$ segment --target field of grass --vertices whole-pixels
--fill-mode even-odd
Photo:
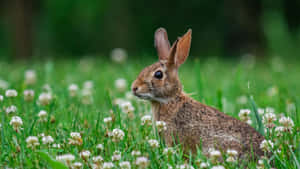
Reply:
[[[300,156],[300,117],[299,113],[300,103],[300,61],[286,62],[278,57],[262,62],[246,59],[239,61],[229,61],[213,58],[202,60],[191,59],[180,68],[180,76],[185,91],[198,101],[217,108],[233,117],[239,118],[240,109],[248,109],[252,112],[246,117],[252,121],[252,126],[264,134],[267,140],[273,142],[263,147],[268,151],[272,151],[272,156],[263,158],[259,161],[244,161],[226,160],[230,157],[226,153],[222,155],[225,162],[219,162],[201,155],[201,151],[196,155],[183,154],[179,145],[167,149],[157,130],[149,122],[149,116],[142,117],[151,114],[150,103],[135,99],[129,92],[131,83],[145,66],[151,64],[154,60],[130,60],[122,64],[115,63],[109,60],[91,59],[87,58],[80,60],[68,60],[42,61],[31,63],[14,63],[0,62],[0,111],[1,115],[0,124],[0,168],[100,168],[130,168],[193,168],[217,168],[222,166],[226,168],[299,168]]]

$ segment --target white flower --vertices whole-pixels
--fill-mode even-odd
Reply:
[[[42,121],[47,121],[47,112],[45,110],[41,110],[38,115]]]
[[[148,141],[148,142],[150,146],[150,147],[154,148],[158,148],[159,146],[159,142],[157,140],[151,139],[149,140]]]
[[[156,121],[156,125],[158,132],[161,132],[167,130],[167,126],[165,122],[163,121]]]
[[[39,95],[39,99],[38,99],[40,104],[46,106],[44,105],[49,105],[52,99],[52,97],[51,93],[42,93]]]
[[[276,119],[276,115],[273,113],[267,113],[263,116],[262,121],[268,128],[270,128],[274,127],[273,123]]]
[[[275,109],[271,107],[267,107],[265,110],[266,113],[275,113]]]
[[[112,117],[107,117],[106,118],[105,117],[103,121],[105,121],[103,122],[107,124],[112,122]]]
[[[52,136],[43,136],[42,139],[43,144],[50,144],[54,142],[54,138],[53,140]]]
[[[28,85],[35,84],[36,82],[36,78],[37,80],[36,76],[36,72],[33,70],[27,70],[25,73],[25,83]]]
[[[38,138],[39,137],[33,136],[29,136],[29,138],[28,136],[26,140],[27,146],[27,147],[31,148],[35,148],[36,146],[40,145]]]
[[[4,98],[1,94],[0,96],[0,101],[1,103],[4,99]]]
[[[193,169],[195,168],[191,165],[185,164],[181,164],[183,165],[177,165],[176,168],[179,169]]]
[[[55,148],[59,148],[57,149],[61,148],[61,145],[59,144],[53,144],[52,147]]]
[[[22,119],[18,116],[13,116],[10,122],[10,126],[11,124],[12,126],[17,133],[20,129],[20,128],[23,124]]]
[[[225,169],[225,167],[221,165],[217,165],[219,166],[214,166],[210,169]]]
[[[257,111],[259,115],[263,115],[265,113],[265,109],[261,108],[258,108]]]
[[[82,139],[80,133],[76,132],[71,132],[70,134],[71,138],[69,140],[69,144],[74,145],[81,145],[82,143]]]
[[[238,152],[237,151],[232,149],[228,149],[227,151],[227,155],[230,156],[234,157],[238,155]]]
[[[129,161],[123,161],[119,163],[120,168],[123,169],[131,169],[131,165]]]
[[[125,62],[125,61],[127,58],[127,53],[124,49],[120,48],[116,48],[112,50],[111,53],[111,57],[112,61],[116,62],[117,63],[121,63]]]
[[[286,131],[285,127],[281,126],[277,126],[275,129],[275,134],[276,132],[277,137],[280,137],[284,135],[282,134]]]
[[[94,83],[93,85],[93,81],[89,80],[90,81],[85,81],[83,85],[84,90],[85,89],[89,89],[89,90],[93,89]]]
[[[232,156],[228,156],[226,160],[228,162],[236,162],[236,157]]]
[[[202,169],[207,168],[208,168],[209,164],[210,163],[205,162],[201,162],[200,167],[200,168],[204,168]]]
[[[212,150],[209,152],[209,156],[214,159],[221,157],[221,155],[220,151],[216,150]]]
[[[75,160],[75,156],[71,154],[66,154],[62,155],[56,156],[56,160],[67,163],[68,164],[69,164],[73,161]]]
[[[129,91],[125,93],[125,98],[129,100],[133,100],[135,98],[131,91]]]
[[[263,151],[268,152],[272,151],[270,150],[273,149],[274,144],[273,143],[271,140],[263,140],[260,145],[260,147]]]
[[[246,122],[251,119],[250,118],[249,116],[251,112],[249,109],[241,109],[239,113],[239,117],[241,121]]]
[[[85,160],[89,158],[91,154],[90,151],[86,150],[84,150],[80,152],[80,154],[81,158]]]
[[[92,157],[92,159],[93,163],[97,164],[101,164],[103,161],[102,155],[101,157],[100,155],[98,156]]]
[[[7,91],[6,89],[5,96],[8,97],[16,97],[18,94],[16,90],[12,89],[8,89]]]
[[[8,82],[4,81],[5,80],[0,79],[0,89],[6,90],[9,86]]]
[[[137,150],[133,150],[131,153],[132,156],[136,157],[141,155],[141,152]]]
[[[112,157],[112,161],[119,161],[121,158],[121,152],[119,151],[115,151]]]
[[[84,88],[81,92],[82,96],[82,100],[81,98],[82,103],[87,105],[92,104],[93,100],[92,95],[92,91],[90,89]]]
[[[164,148],[163,153],[163,154],[168,155],[172,155],[176,152],[175,151],[173,148],[167,147],[168,148]]]
[[[34,91],[29,89],[30,90],[24,90],[23,95],[24,93],[24,100],[30,102],[28,101],[32,101],[34,98]]]
[[[115,82],[115,86],[118,91],[122,92],[126,90],[127,85],[127,81],[125,79],[121,78],[117,79]]]
[[[81,169],[83,165],[81,165],[83,164],[79,162],[75,162],[72,164],[72,168],[75,169]]]
[[[284,117],[284,116],[280,118],[279,121],[280,124],[287,129],[290,130],[293,128],[294,124],[293,120],[289,117]]]
[[[120,104],[120,108],[123,110],[121,111],[127,114],[134,113],[132,112],[136,109],[132,106],[131,102],[127,101],[124,102]]]
[[[104,148],[103,144],[99,144],[95,147],[99,150],[104,150]]]
[[[114,167],[114,164],[111,162],[104,162],[102,168],[105,169],[110,169]]]
[[[12,105],[8,107],[7,107],[5,111],[6,111],[7,114],[14,113],[18,112],[17,111],[17,107],[13,105]]]
[[[140,168],[147,168],[147,167],[149,163],[149,161],[147,157],[137,157],[136,161],[135,162],[136,165]]]
[[[149,115],[144,115],[141,119],[142,123],[140,124],[145,125],[149,125],[149,127],[152,123],[152,117]]]
[[[117,142],[121,140],[123,140],[123,139],[125,135],[125,133],[120,129],[113,129],[112,134],[111,132],[112,136],[111,134],[112,138],[113,143],[114,142]]]
[[[69,93],[69,94],[71,97],[75,97],[77,94],[79,87],[78,89],[78,85],[74,84],[72,84],[68,87]]]

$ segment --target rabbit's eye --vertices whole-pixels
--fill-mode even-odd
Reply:
[[[163,72],[159,70],[160,71],[156,71],[154,75],[155,78],[160,79],[163,77]]]

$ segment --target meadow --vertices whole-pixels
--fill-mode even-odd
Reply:
[[[154,59],[142,60],[129,58],[125,63],[118,63],[108,59],[102,59],[86,58],[78,60],[55,60],[11,63],[4,61],[0,61],[0,110],[1,114],[0,127],[0,168],[54,168],[59,169],[72,168],[76,169],[85,168],[169,168],[212,168],[216,169],[245,168],[300,168],[300,117],[299,113],[300,103],[300,80],[299,76],[300,68],[300,61],[287,61],[277,57],[272,58],[261,61],[246,56],[239,61],[234,61],[215,58],[198,59],[190,58],[181,68],[179,74],[185,91],[198,101],[217,108],[229,115],[249,123],[266,136],[266,141],[260,146],[266,153],[271,152],[272,155],[258,160],[240,161],[235,157],[234,151],[229,152],[217,150],[208,158],[201,154],[201,147],[196,155],[184,154],[179,144],[173,147],[167,147],[158,135],[164,128],[163,122],[159,123],[153,122],[149,103],[135,98],[130,91],[130,85],[144,67],[156,61]],[[223,158],[223,162],[215,161],[219,156]]]

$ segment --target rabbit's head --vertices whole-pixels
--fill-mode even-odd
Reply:
[[[155,33],[155,45],[159,57],[159,61],[143,69],[137,78],[132,85],[132,91],[134,95],[138,97],[143,99],[165,103],[166,102],[177,94],[181,92],[182,86],[179,80],[178,73],[178,69],[180,65],[184,63],[189,53],[191,42],[191,29],[184,35],[176,40],[171,47],[168,38],[166,30],[160,27]]]

